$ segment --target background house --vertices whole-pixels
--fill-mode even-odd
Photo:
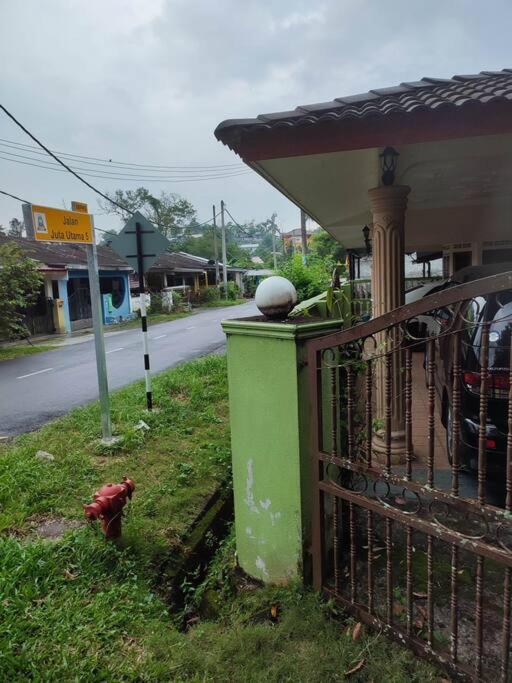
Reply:
[[[0,245],[7,243],[14,243],[19,246],[25,256],[37,262],[44,279],[38,302],[28,310],[26,323],[31,334],[58,333],[70,332],[92,326],[92,319],[86,249],[84,246],[73,244],[38,242],[29,239],[8,237],[0,235]],[[108,247],[97,246],[103,318],[104,324],[112,324],[132,317],[128,276],[132,269],[124,260]]]

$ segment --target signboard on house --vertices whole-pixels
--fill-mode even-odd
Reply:
[[[85,244],[92,244],[94,240],[93,220],[91,214],[36,205],[24,205],[24,218],[27,226],[26,214],[28,213],[33,230],[33,236],[35,240],[42,241]]]

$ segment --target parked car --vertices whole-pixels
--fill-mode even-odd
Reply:
[[[468,321],[462,329],[461,348],[461,381],[459,462],[461,467],[471,470],[478,470],[478,452],[481,367],[481,345],[482,323],[489,322],[489,355],[488,359],[489,377],[487,385],[488,393],[486,437],[487,468],[503,471],[506,461],[507,418],[510,360],[510,349],[512,337],[512,289],[498,294],[475,297],[470,303],[465,316]],[[451,464],[453,457],[452,427],[453,419],[452,396],[452,361],[454,334],[447,334],[436,337],[436,366],[435,383],[440,405],[442,422],[446,429],[446,443],[448,458]],[[461,270],[451,280],[451,285],[494,274],[484,266]],[[442,327],[449,320],[443,321],[443,315],[436,315],[435,322]],[[500,271],[508,270],[502,263]]]
[[[408,323],[407,329],[410,335],[416,339],[423,339],[436,333],[438,328],[433,316],[429,314],[423,314],[416,317]],[[450,286],[450,280],[444,279],[432,282],[412,288],[405,293],[405,304],[411,304],[424,298],[441,291]],[[421,344],[415,344],[416,348],[420,348]]]

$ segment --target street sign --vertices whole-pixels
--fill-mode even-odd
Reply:
[[[34,234],[35,240],[44,241],[71,243],[92,244],[94,241],[94,235],[93,224],[91,215],[84,213],[35,205],[31,205],[31,210]]]
[[[82,202],[72,201],[71,204],[72,211],[83,213],[88,213],[88,206],[87,204]]]
[[[157,228],[152,224],[139,212],[135,212],[120,232],[116,235],[109,236],[110,247],[118,254],[127,261],[134,271],[140,275],[139,270],[139,264],[142,259],[142,270],[144,274],[149,270],[159,256],[167,250],[170,244],[169,240],[159,232]],[[142,254],[138,254],[136,224],[140,224],[140,233],[142,245]]]

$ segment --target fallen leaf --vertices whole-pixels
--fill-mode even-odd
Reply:
[[[351,670],[346,671],[344,675],[348,677],[357,672],[361,670],[365,663],[365,659],[361,659]]]
[[[278,614],[278,609],[279,609],[277,604],[272,604],[271,606],[270,613],[272,618],[275,619],[277,618]]]
[[[63,573],[65,578],[69,580],[73,580],[76,579],[76,575],[72,574],[69,570],[64,570],[64,572]]]
[[[403,604],[397,603],[395,602],[393,606],[393,614],[396,616],[402,615],[405,610],[405,606]]]
[[[416,606],[417,610],[422,617],[422,618],[426,620],[427,618],[427,612],[425,608],[420,605],[418,605]]]
[[[354,627],[353,631],[352,632],[352,637],[353,641],[357,641],[360,637],[362,632],[362,626],[363,626],[361,622],[358,622]]]

